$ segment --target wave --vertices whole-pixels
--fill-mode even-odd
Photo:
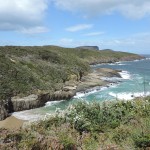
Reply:
[[[77,92],[75,96],[72,98],[78,99],[88,96],[88,95],[96,93],[102,91],[106,90],[111,87],[113,88],[117,86],[119,84],[115,83],[111,83],[106,86],[102,87],[95,87],[85,91],[86,92]]]
[[[150,60],[150,57],[147,57],[146,60]]]
[[[89,95],[97,92],[101,90],[99,89],[94,88],[87,91],[83,92],[77,92],[75,96],[72,98],[78,99]]]
[[[38,114],[40,113],[35,114],[31,111],[33,110],[25,110],[27,111],[16,112],[12,113],[12,117],[13,116],[17,118],[22,120],[33,121],[39,120],[43,118],[43,115]]]
[[[124,65],[128,65],[127,64],[119,63],[121,64],[117,64],[122,66]]]
[[[55,105],[64,101],[65,100],[60,100],[58,101],[52,101],[46,102],[45,106],[43,107],[47,107]]]
[[[128,80],[126,79],[131,79],[131,76],[129,72],[127,71],[121,71],[123,72],[119,72],[120,75],[123,79]]]
[[[12,117],[13,116],[19,119],[24,120],[31,121],[35,121],[43,119],[46,115],[49,115],[49,113],[46,113],[45,111],[45,113],[40,110],[42,108],[38,108],[34,109],[28,110],[17,112],[12,113]],[[47,102],[44,107],[47,107],[55,105],[64,101],[65,100],[60,100],[62,101],[55,101]],[[51,115],[53,112],[50,112]]]
[[[122,80],[122,78],[116,77],[109,77],[111,78],[107,77],[102,77],[101,79],[105,81],[112,82],[118,82]]]
[[[150,92],[145,92],[147,93],[142,92],[138,92],[132,93],[131,92],[127,93],[128,92],[118,93],[110,92],[109,95],[116,98],[116,99],[123,100],[131,100],[138,97],[145,97],[150,95]]]

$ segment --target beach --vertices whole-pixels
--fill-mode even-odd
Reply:
[[[16,117],[12,116],[9,117],[2,121],[0,121],[0,128],[11,129],[11,130],[20,129],[22,127],[24,122],[26,122],[26,120],[17,119]]]

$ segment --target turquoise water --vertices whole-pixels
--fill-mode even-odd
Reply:
[[[136,97],[150,95],[150,56],[146,59],[142,60],[138,61],[139,60],[127,62],[119,62],[112,64],[104,64],[92,66],[93,69],[98,68],[110,68],[115,69],[122,70],[121,74],[122,78],[104,78],[104,80],[108,80],[116,83],[110,84],[106,87],[99,87],[91,89],[90,92],[85,93],[77,93],[75,97],[72,99],[67,101],[53,102],[48,102],[45,107],[40,108],[36,109],[19,112],[14,113],[13,115],[21,119],[32,120],[40,118],[41,117],[42,119],[45,115],[54,113],[56,110],[61,109],[61,110],[65,109],[71,104],[75,103],[79,100],[85,100],[89,102],[91,102],[95,101],[99,102],[107,100],[114,100],[118,99],[125,100],[130,100]]]

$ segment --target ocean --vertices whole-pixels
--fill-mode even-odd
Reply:
[[[145,55],[146,59],[138,60],[133,61],[119,62],[108,64],[99,64],[91,67],[94,69],[97,68],[109,68],[114,69],[121,70],[120,74],[122,78],[115,78],[117,77],[109,78],[103,78],[103,80],[107,80],[113,82],[105,87],[96,87],[91,89],[87,92],[80,92],[75,95],[72,99],[65,101],[63,100],[59,101],[47,102],[44,107],[39,108],[35,109],[18,112],[13,113],[12,115],[20,119],[33,121],[39,119],[44,118],[48,115],[54,114],[57,111],[66,109],[69,105],[73,104],[80,100],[89,102],[99,102],[117,100],[131,100],[135,98],[136,97],[146,96],[150,95],[150,55]]]

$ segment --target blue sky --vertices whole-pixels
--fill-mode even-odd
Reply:
[[[136,53],[145,54],[149,54],[150,46],[150,0],[82,0],[4,0],[6,1],[0,0],[0,45],[57,45],[67,47],[74,47],[84,45],[97,45],[101,49],[105,49],[107,48],[119,51],[126,51]]]

